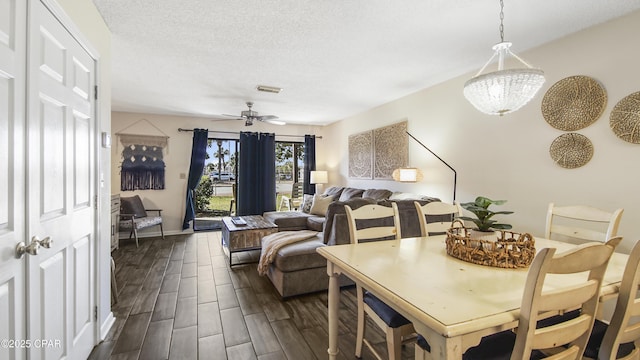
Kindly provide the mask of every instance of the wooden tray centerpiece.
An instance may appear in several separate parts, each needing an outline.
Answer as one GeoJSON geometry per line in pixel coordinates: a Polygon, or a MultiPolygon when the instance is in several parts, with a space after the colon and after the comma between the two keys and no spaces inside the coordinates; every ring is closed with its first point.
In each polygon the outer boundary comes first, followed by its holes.
{"type": "Polygon", "coordinates": [[[461,207],[475,215],[475,218],[466,216],[460,216],[452,223],[452,227],[447,231],[446,244],[447,254],[467,262],[483,265],[504,268],[522,268],[530,265],[536,253],[534,239],[530,234],[520,234],[509,230],[513,227],[509,224],[499,223],[492,217],[496,215],[510,215],[514,211],[494,211],[488,208],[492,205],[503,205],[507,200],[493,200],[479,195],[474,202],[461,203],[461,207]],[[472,221],[476,229],[467,229],[464,225],[463,220],[472,221]]]}
{"type": "Polygon", "coordinates": [[[463,227],[453,227],[447,230],[446,241],[446,248],[447,254],[461,260],[481,265],[498,267],[503,268],[525,268],[529,266],[536,254],[535,243],[534,238],[529,233],[519,233],[506,230],[495,231],[496,236],[494,240],[471,238],[471,229],[463,227]]]}

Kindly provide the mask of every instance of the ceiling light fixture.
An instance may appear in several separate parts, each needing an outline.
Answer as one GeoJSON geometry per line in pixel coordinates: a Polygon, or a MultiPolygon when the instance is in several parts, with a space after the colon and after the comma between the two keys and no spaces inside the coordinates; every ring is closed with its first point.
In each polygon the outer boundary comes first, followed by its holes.
{"type": "Polygon", "coordinates": [[[270,86],[262,85],[257,85],[256,88],[259,91],[263,92],[276,93],[276,94],[281,92],[283,89],[279,87],[270,86]]]}
{"type": "Polygon", "coordinates": [[[504,7],[503,0],[500,0],[500,27],[499,27],[501,42],[493,46],[494,54],[475,76],[466,82],[464,86],[464,95],[471,104],[483,113],[494,115],[501,115],[516,111],[530,101],[536,94],[545,82],[544,72],[540,69],[533,68],[510,50],[512,43],[504,41],[504,27],[503,23],[504,17],[504,7]],[[509,54],[527,67],[525,68],[504,69],[504,60],[509,54]],[[482,74],[482,73],[497,55],[498,59],[498,71],[482,74]]]}

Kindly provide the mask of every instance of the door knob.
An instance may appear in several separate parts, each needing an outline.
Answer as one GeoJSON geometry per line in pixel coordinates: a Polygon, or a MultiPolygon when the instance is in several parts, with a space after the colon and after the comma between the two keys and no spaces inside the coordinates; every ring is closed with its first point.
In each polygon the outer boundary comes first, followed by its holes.
{"type": "Polygon", "coordinates": [[[39,242],[35,241],[32,241],[29,245],[27,245],[23,242],[19,242],[16,247],[16,258],[20,259],[25,253],[29,255],[36,255],[38,254],[38,250],[40,246],[39,242]]]}
{"type": "Polygon", "coordinates": [[[35,242],[36,242],[41,246],[44,248],[50,248],[53,243],[53,240],[48,236],[41,240],[39,240],[37,236],[34,236],[32,239],[32,243],[35,242]]]}

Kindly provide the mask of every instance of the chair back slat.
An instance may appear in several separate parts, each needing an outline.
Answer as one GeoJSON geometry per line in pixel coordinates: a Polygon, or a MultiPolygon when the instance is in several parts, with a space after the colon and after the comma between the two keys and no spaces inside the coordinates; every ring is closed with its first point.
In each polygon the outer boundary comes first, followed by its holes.
{"type": "Polygon", "coordinates": [[[560,345],[569,343],[575,339],[575,334],[581,334],[590,331],[593,321],[591,317],[586,315],[581,315],[581,316],[559,324],[535,330],[534,334],[535,334],[532,344],[532,348],[537,349],[543,349],[554,348],[560,345]]]}
{"type": "Polygon", "coordinates": [[[564,359],[579,359],[584,352],[593,326],[599,299],[599,291],[610,257],[622,238],[618,237],[604,243],[593,242],[579,245],[568,251],[557,254],[554,248],[541,249],[530,266],[523,296],[515,345],[510,359],[529,359],[532,351],[553,348],[560,350],[553,358],[564,359]],[[537,328],[540,314],[548,311],[561,312],[577,307],[581,309],[580,316],[545,327],[537,328]],[[583,283],[557,287],[557,277],[574,274],[583,274],[588,273],[583,283]],[[542,293],[546,281],[553,274],[555,288],[542,293]]]}
{"type": "Polygon", "coordinates": [[[565,305],[568,309],[584,303],[598,293],[599,289],[599,281],[591,280],[575,287],[561,289],[543,293],[538,310],[539,312],[562,309],[565,305]]]}

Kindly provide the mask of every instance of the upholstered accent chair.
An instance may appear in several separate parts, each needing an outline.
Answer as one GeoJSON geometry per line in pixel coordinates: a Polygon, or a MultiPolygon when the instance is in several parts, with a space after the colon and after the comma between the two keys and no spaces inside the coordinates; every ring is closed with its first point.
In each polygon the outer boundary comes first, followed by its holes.
{"type": "Polygon", "coordinates": [[[138,195],[131,197],[121,197],[121,205],[119,226],[120,230],[130,230],[129,240],[133,234],[135,239],[137,248],[139,245],[138,234],[138,230],[140,230],[159,225],[162,237],[164,240],[164,236],[162,224],[161,209],[145,209],[141,199],[138,195]],[[153,212],[157,212],[157,216],[151,216],[146,212],[153,212]]]}

